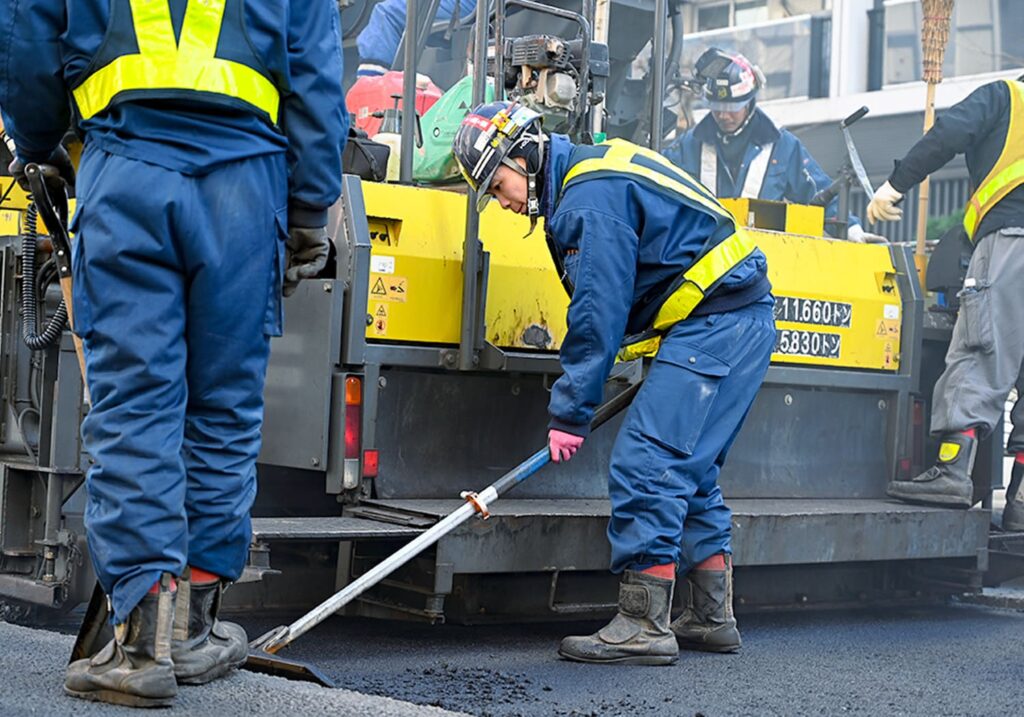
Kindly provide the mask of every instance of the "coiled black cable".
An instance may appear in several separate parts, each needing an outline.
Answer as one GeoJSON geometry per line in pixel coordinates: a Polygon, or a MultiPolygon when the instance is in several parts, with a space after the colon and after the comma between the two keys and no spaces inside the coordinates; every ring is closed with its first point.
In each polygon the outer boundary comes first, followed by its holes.
{"type": "Polygon", "coordinates": [[[34,202],[27,207],[25,219],[25,229],[22,240],[22,287],[21,294],[23,333],[23,339],[28,348],[34,351],[45,349],[58,341],[67,323],[68,316],[65,304],[62,299],[54,314],[47,322],[42,331],[38,333],[38,300],[36,292],[36,256],[38,237],[38,212],[34,202]]]}

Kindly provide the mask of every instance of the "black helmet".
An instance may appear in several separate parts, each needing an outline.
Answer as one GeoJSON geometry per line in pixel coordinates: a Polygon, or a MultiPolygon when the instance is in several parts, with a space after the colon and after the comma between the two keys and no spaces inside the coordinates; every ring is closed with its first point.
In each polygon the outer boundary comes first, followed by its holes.
{"type": "Polygon", "coordinates": [[[740,54],[730,54],[718,48],[712,47],[704,52],[695,63],[694,76],[702,84],[704,97],[711,111],[730,112],[739,111],[752,102],[765,81],[764,76],[760,69],[740,54]]]}
{"type": "Polygon", "coordinates": [[[475,108],[464,118],[453,140],[453,153],[463,176],[471,187],[480,194],[478,198],[478,210],[482,210],[490,198],[487,192],[498,168],[504,164],[527,177],[529,197],[528,210],[531,221],[535,223],[540,210],[536,189],[536,172],[543,168],[543,137],[540,126],[541,114],[521,104],[505,101],[494,101],[475,108]],[[537,142],[540,156],[536,171],[526,171],[510,157],[512,151],[530,142],[537,142]]]}

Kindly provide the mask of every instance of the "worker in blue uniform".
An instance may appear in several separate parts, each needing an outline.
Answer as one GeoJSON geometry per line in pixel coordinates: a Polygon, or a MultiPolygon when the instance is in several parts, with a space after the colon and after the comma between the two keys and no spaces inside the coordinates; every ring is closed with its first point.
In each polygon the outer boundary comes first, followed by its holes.
{"type": "Polygon", "coordinates": [[[570,460],[588,436],[590,422],[615,359],[652,358],[647,376],[619,431],[610,462],[609,489],[612,511],[608,529],[612,572],[621,573],[618,616],[595,635],[565,638],[559,651],[564,658],[588,662],[671,664],[681,647],[725,652],[739,649],[740,641],[732,611],[730,514],[717,483],[719,472],[764,377],[775,341],[771,296],[765,257],[705,187],[656,153],[619,139],[597,146],[574,146],[566,136],[543,134],[538,113],[516,103],[495,102],[477,107],[464,120],[454,140],[454,152],[465,177],[483,203],[493,195],[506,209],[537,219],[544,216],[548,247],[571,296],[560,357],[563,374],[551,388],[549,446],[554,462],[570,460]],[[683,614],[670,626],[670,608],[677,570],[686,575],[688,596],[683,614]]]}
{"type": "MultiPolygon", "coordinates": [[[[694,74],[710,111],[698,124],[673,142],[663,153],[671,161],[699,180],[720,198],[752,198],[808,204],[818,192],[829,187],[832,181],[798,138],[787,130],[778,128],[756,103],[757,94],[765,82],[760,69],[740,54],[732,54],[711,47],[701,55],[695,64],[694,74]]],[[[858,218],[850,215],[847,239],[858,242],[868,240],[858,218]]],[[[826,219],[835,219],[838,211],[838,199],[834,198],[826,208],[826,219]]]]}
{"type": "Polygon", "coordinates": [[[93,462],[87,477],[86,523],[90,552],[100,584],[110,598],[115,639],[96,655],[69,665],[64,688],[73,696],[136,706],[163,706],[174,700],[177,682],[200,683],[221,676],[244,660],[248,649],[243,628],[216,620],[223,585],[240,577],[247,555],[270,337],[282,333],[282,291],[322,271],[327,255],[326,210],[340,194],[341,153],[348,126],[341,83],[340,19],[334,1],[259,3],[225,0],[174,2],[160,0],[4,0],[0,36],[0,106],[16,149],[15,174],[24,173],[25,163],[50,163],[72,118],[85,143],[77,180],[78,209],[73,220],[74,329],[83,341],[91,407],[82,425],[83,444],[93,462]]]}
{"type": "MultiPolygon", "coordinates": [[[[357,71],[357,77],[382,75],[392,67],[406,26],[406,0],[383,0],[373,7],[368,23],[360,32],[357,38],[357,45],[360,61],[357,71]]],[[[476,0],[440,0],[434,21],[450,20],[454,13],[465,17],[475,9],[476,0]]]]}
{"type": "Polygon", "coordinates": [[[945,361],[947,366],[935,385],[929,430],[941,441],[936,463],[919,475],[890,482],[888,495],[908,502],[967,508],[977,502],[971,475],[979,440],[991,435],[1002,417],[1009,392],[1016,386],[1018,398],[1011,413],[1012,429],[1005,449],[1014,460],[1002,523],[1006,531],[1024,531],[1024,376],[1024,202],[1024,75],[1016,79],[997,80],[980,86],[963,100],[940,114],[933,127],[897,163],[889,179],[876,192],[866,212],[871,222],[899,220],[903,213],[897,202],[916,184],[963,152],[974,191],[965,208],[964,228],[974,248],[959,298],[960,308],[945,361]]]}

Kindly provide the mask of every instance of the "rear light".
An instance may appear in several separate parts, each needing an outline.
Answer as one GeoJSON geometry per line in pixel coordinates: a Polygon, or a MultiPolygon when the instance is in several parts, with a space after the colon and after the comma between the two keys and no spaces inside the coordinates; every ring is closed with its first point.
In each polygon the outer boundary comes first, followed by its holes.
{"type": "Polygon", "coordinates": [[[361,440],[361,415],[362,381],[357,377],[347,377],[345,383],[345,459],[356,459],[360,458],[361,440]]]}
{"type": "Polygon", "coordinates": [[[362,473],[364,477],[373,478],[378,475],[379,455],[377,450],[373,449],[364,451],[363,460],[363,469],[362,473]]]}

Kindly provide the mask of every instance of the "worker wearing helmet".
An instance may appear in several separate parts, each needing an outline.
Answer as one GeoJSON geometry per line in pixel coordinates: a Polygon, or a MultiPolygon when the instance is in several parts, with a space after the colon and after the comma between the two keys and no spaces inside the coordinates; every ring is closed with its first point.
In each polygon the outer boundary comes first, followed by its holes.
{"type": "MultiPolygon", "coordinates": [[[[787,130],[778,128],[756,104],[757,93],[764,84],[764,74],[741,54],[727,53],[717,48],[710,48],[699,57],[695,65],[694,73],[710,111],[697,125],[675,141],[664,152],[664,156],[699,180],[720,198],[744,197],[807,204],[820,191],[829,187],[832,181],[796,136],[787,130]]],[[[848,240],[865,241],[864,232],[857,217],[849,216],[848,240]]],[[[826,209],[826,218],[834,219],[838,210],[838,199],[833,199],[826,209]]]]}
{"type": "Polygon", "coordinates": [[[346,125],[338,10],[334,2],[80,0],[70,3],[35,0],[2,0],[0,104],[16,148],[15,176],[24,176],[27,163],[60,163],[59,143],[73,117],[85,143],[78,175],[73,255],[74,329],[84,343],[86,377],[92,403],[81,428],[89,459],[85,520],[92,564],[110,602],[115,638],[94,656],[68,665],[64,689],[73,696],[134,706],[170,705],[180,683],[200,683],[219,677],[247,658],[245,630],[217,619],[223,585],[240,577],[248,552],[270,338],[282,330],[282,279],[288,291],[323,268],[329,251],[326,212],[339,195],[346,125]]]}
{"type": "Polygon", "coordinates": [[[965,210],[964,228],[974,247],[960,296],[960,309],[946,357],[946,368],[934,387],[930,431],[941,440],[937,463],[916,477],[891,482],[887,494],[908,502],[967,508],[976,502],[971,477],[978,441],[991,434],[1003,416],[1007,396],[1016,384],[1018,398],[1011,415],[1013,425],[1006,451],[1015,458],[1003,519],[1005,530],[1024,531],[1024,389],[1024,222],[1024,75],[1016,80],[997,80],[983,85],[940,115],[931,129],[898,162],[888,181],[877,190],[866,212],[870,222],[900,220],[903,210],[895,205],[913,186],[963,152],[974,191],[965,210]]]}
{"type": "Polygon", "coordinates": [[[554,462],[570,460],[583,443],[615,359],[653,358],[644,384],[628,411],[615,443],[609,469],[611,570],[622,574],[618,615],[595,635],[565,638],[559,653],[570,660],[605,663],[668,664],[677,660],[679,646],[724,652],[737,650],[741,642],[732,613],[730,514],[717,483],[719,471],[762,382],[776,338],[765,256],[704,187],[656,153],[618,139],[598,146],[574,146],[566,136],[543,134],[538,113],[516,103],[495,102],[477,107],[464,120],[454,140],[454,153],[462,172],[483,203],[494,196],[504,208],[536,220],[543,216],[549,249],[571,297],[560,357],[563,373],[553,386],[550,399],[549,449],[554,462]],[[687,609],[670,627],[669,614],[677,570],[687,577],[687,609]]]}

